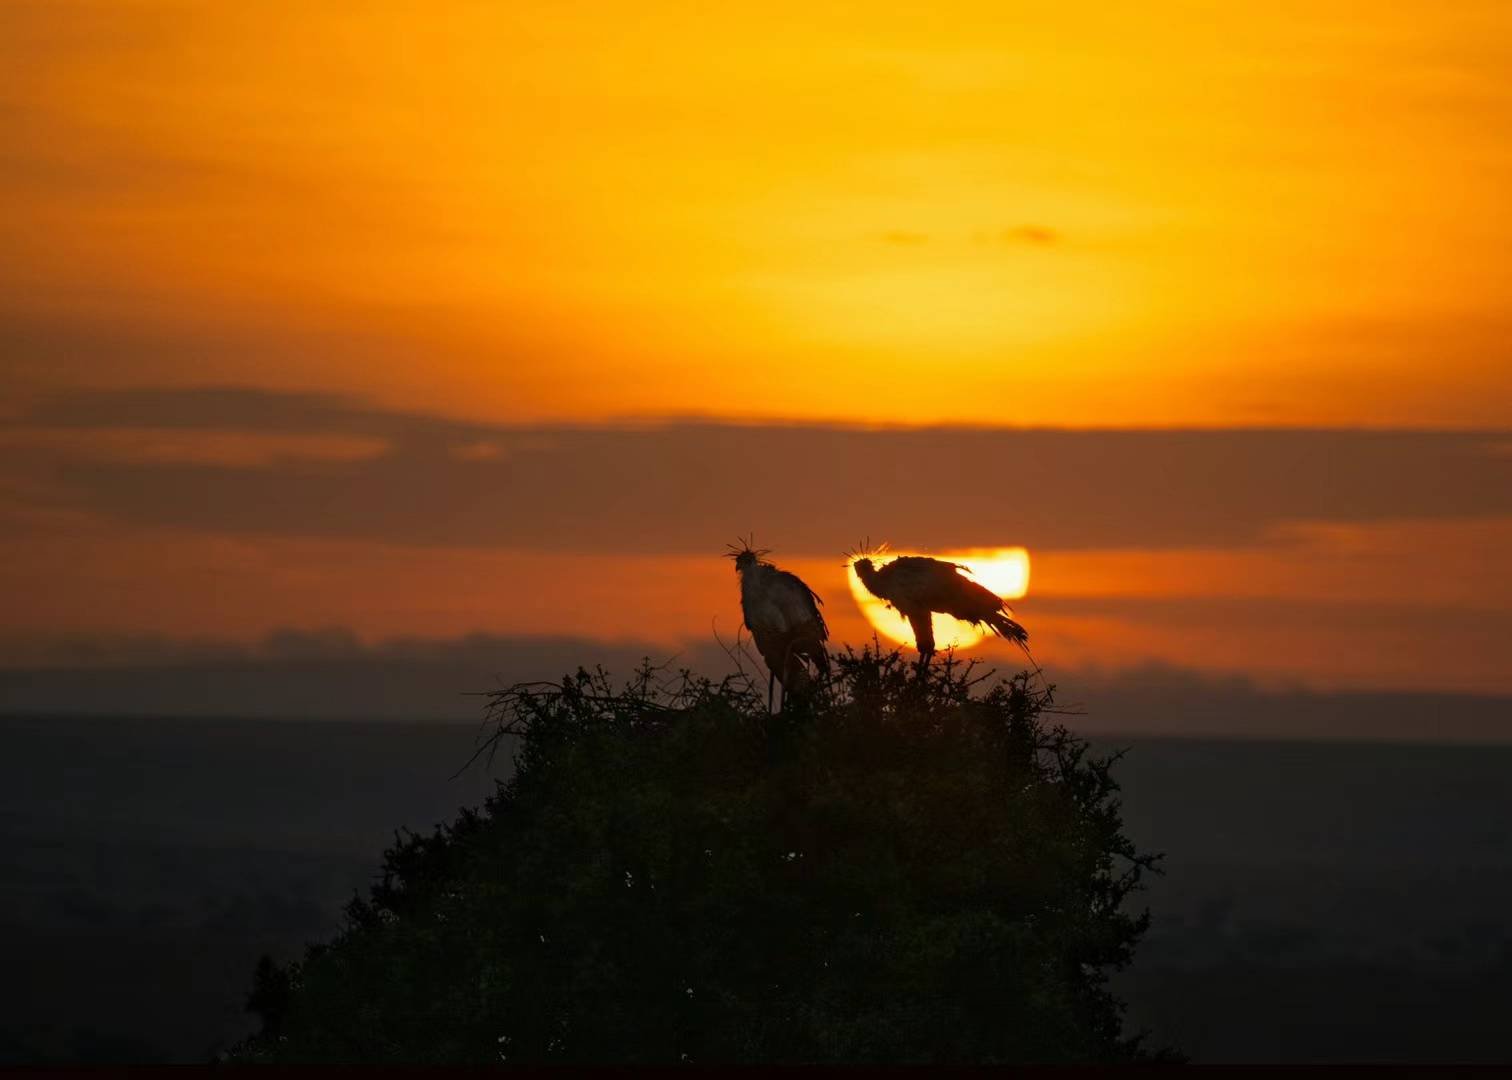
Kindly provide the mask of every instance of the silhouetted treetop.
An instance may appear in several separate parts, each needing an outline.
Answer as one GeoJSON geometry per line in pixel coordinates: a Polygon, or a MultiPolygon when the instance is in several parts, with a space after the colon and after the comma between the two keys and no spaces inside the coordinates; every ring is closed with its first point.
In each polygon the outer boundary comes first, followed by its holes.
{"type": "Polygon", "coordinates": [[[1052,699],[1024,677],[992,679],[948,658],[923,671],[899,654],[869,650],[835,654],[832,682],[773,716],[756,690],[740,677],[719,683],[645,667],[623,688],[599,671],[497,692],[489,702],[497,736],[512,741],[516,772],[488,803],[428,835],[406,835],[385,855],[381,882],[349,906],[347,928],[294,966],[260,968],[250,1006],[263,1017],[263,1033],[238,1049],[240,1060],[462,1062],[969,1062],[1129,1060],[1143,1055],[1105,981],[1127,961],[1148,920],[1125,905],[1152,862],[1123,836],[1110,760],[1043,716],[1052,699]]]}

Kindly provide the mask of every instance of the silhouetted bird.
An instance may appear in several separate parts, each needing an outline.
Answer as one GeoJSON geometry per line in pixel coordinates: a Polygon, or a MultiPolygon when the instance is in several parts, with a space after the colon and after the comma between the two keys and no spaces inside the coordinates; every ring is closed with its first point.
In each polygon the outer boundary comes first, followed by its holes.
{"type": "Polygon", "coordinates": [[[823,601],[802,579],[760,558],[769,553],[766,549],[754,549],[744,541],[740,546],[731,545],[728,557],[733,558],[740,583],[743,619],[769,671],[769,708],[772,700],[773,679],[782,684],[783,693],[808,687],[814,675],[828,675],[829,661],[824,644],[829,632],[819,609],[823,601]]]}
{"type": "Polygon", "coordinates": [[[912,629],[922,665],[927,663],[935,651],[932,614],[939,612],[976,625],[984,624],[1003,638],[1015,642],[1027,653],[1027,630],[1011,617],[1011,612],[1001,598],[963,573],[967,568],[959,564],[921,556],[901,556],[877,568],[870,557],[856,558],[852,564],[863,586],[902,614],[912,629]]]}

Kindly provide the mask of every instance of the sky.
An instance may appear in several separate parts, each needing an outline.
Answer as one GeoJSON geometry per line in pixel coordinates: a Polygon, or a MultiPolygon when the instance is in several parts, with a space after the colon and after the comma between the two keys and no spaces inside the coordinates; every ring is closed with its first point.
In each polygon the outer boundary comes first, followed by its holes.
{"type": "Polygon", "coordinates": [[[9,0],[0,6],[0,597],[0,667],[122,662],[262,644],[284,632],[334,632],[363,642],[485,634],[698,649],[740,621],[726,543],[749,532],[821,591],[837,640],[862,641],[871,631],[849,595],[840,554],[865,536],[921,552],[1025,546],[1030,587],[1014,604],[1041,661],[1071,673],[1165,667],[1294,687],[1512,694],[1512,100],[1512,8],[1498,2],[784,4],[324,2],[212,5],[141,0],[9,0]]]}

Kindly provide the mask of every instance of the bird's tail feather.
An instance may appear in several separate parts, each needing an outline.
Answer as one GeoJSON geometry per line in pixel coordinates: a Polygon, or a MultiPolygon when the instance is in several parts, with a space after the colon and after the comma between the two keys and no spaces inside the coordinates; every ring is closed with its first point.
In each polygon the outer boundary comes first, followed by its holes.
{"type": "Polygon", "coordinates": [[[1027,647],[1028,635],[1025,628],[1005,613],[1000,611],[989,615],[986,620],[987,625],[1000,636],[1017,644],[1027,647]]]}
{"type": "Polygon", "coordinates": [[[985,621],[1000,636],[1018,645],[1033,667],[1034,673],[1044,682],[1043,671],[1029,650],[1027,630],[1005,612],[999,611],[988,617],[985,621]]]}

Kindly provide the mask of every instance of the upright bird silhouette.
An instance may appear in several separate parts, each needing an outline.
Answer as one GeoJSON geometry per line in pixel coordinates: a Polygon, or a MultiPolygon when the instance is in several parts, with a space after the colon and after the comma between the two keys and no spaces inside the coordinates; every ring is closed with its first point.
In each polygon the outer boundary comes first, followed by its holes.
{"type": "Polygon", "coordinates": [[[773,680],[782,685],[784,699],[789,691],[808,687],[815,676],[827,676],[830,662],[824,645],[829,633],[819,608],[823,601],[802,579],[762,559],[770,551],[753,548],[748,541],[737,546],[731,544],[728,556],[733,559],[740,582],[742,612],[744,621],[769,672],[769,708],[772,702],[773,680]]]}
{"type": "Polygon", "coordinates": [[[850,560],[859,579],[870,592],[897,610],[908,622],[913,632],[922,665],[926,665],[935,651],[932,614],[939,612],[976,625],[984,624],[1000,636],[1019,645],[1028,656],[1027,631],[1012,616],[1003,599],[966,575],[968,568],[959,564],[922,556],[900,556],[877,568],[871,557],[864,556],[850,560]]]}

